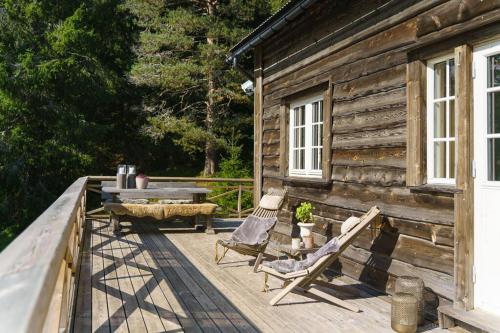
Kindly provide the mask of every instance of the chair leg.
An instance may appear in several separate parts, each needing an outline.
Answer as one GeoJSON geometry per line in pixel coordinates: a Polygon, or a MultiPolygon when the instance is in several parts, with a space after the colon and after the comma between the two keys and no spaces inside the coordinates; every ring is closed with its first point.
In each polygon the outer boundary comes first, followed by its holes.
{"type": "Polygon", "coordinates": [[[229,249],[230,248],[225,248],[225,246],[222,254],[221,257],[216,260],[216,264],[219,264],[221,261],[225,256],[229,249]]]}
{"type": "Polygon", "coordinates": [[[301,278],[297,278],[292,282],[277,295],[268,303],[272,306],[274,306],[276,304],[301,283],[303,282],[305,277],[299,277],[301,278]]]}
{"type": "Polygon", "coordinates": [[[266,294],[269,290],[268,279],[268,273],[265,273],[264,276],[264,284],[262,292],[266,292],[266,294]]]}
{"type": "Polygon", "coordinates": [[[263,252],[260,252],[257,257],[255,261],[254,267],[253,269],[254,273],[257,273],[259,269],[259,267],[263,260],[263,252]]]}

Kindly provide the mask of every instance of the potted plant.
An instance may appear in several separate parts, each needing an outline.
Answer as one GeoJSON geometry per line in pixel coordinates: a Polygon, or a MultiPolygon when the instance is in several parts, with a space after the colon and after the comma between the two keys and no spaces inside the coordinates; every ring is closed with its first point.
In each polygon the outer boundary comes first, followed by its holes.
{"type": "Polygon", "coordinates": [[[314,225],[314,221],[312,212],[314,208],[310,202],[302,202],[296,210],[295,217],[301,222],[297,223],[300,228],[300,233],[301,237],[311,237],[312,231],[314,225]]]}
{"type": "Polygon", "coordinates": [[[136,185],[137,189],[146,189],[148,185],[149,179],[147,176],[141,173],[142,174],[137,175],[136,178],[136,185]]]}

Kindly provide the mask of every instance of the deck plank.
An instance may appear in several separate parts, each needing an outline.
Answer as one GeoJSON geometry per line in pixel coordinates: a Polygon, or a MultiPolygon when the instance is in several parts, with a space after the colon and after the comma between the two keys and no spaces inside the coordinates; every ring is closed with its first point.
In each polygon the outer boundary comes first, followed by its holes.
{"type": "Polygon", "coordinates": [[[220,331],[213,321],[181,279],[175,271],[173,266],[178,264],[172,259],[170,255],[162,252],[161,249],[157,248],[154,240],[146,233],[140,235],[146,245],[147,243],[156,260],[158,265],[167,277],[170,282],[173,286],[178,298],[183,301],[183,303],[196,320],[201,329],[206,332],[220,332],[220,331]]]}
{"type": "Polygon", "coordinates": [[[103,257],[103,261],[105,273],[105,283],[109,317],[109,323],[112,332],[129,332],[121,294],[118,282],[118,277],[116,273],[116,267],[111,245],[112,240],[109,236],[109,226],[106,226],[101,234],[101,241],[102,239],[101,248],[103,257]]]}
{"type": "Polygon", "coordinates": [[[139,246],[143,246],[146,250],[141,252],[146,263],[151,269],[153,274],[158,282],[158,286],[170,305],[172,310],[175,314],[183,329],[187,332],[203,332],[190,312],[185,307],[182,301],[175,292],[170,282],[162,270],[157,264],[156,260],[151,253],[153,252],[143,241],[137,234],[132,234],[133,238],[139,246]]]}
{"type": "Polygon", "coordinates": [[[109,317],[105,287],[104,283],[105,279],[103,259],[102,256],[100,230],[104,225],[101,222],[93,220],[92,225],[91,241],[92,247],[92,275],[91,279],[92,285],[92,332],[99,332],[101,333],[110,332],[109,317]]]}
{"type": "MultiPolygon", "coordinates": [[[[216,299],[208,296],[200,285],[204,283],[204,278],[195,280],[193,277],[192,272],[189,272],[190,263],[182,260],[183,255],[175,251],[168,240],[158,234],[152,234],[152,237],[163,253],[169,253],[174,258],[175,264],[174,269],[199,302],[219,328],[224,332],[233,332],[237,333],[239,331],[231,320],[226,316],[232,314],[222,311],[220,308],[225,306],[220,304],[215,304],[216,299]]],[[[249,330],[252,326],[241,327],[249,330]]]]}
{"type": "Polygon", "coordinates": [[[146,332],[146,328],[133,287],[126,266],[121,249],[122,244],[118,238],[114,238],[110,244],[113,256],[115,260],[115,266],[119,289],[122,296],[123,306],[126,317],[128,327],[130,332],[146,332]]]}
{"type": "Polygon", "coordinates": [[[120,245],[121,252],[123,257],[125,266],[129,276],[133,290],[133,295],[136,297],[138,305],[148,332],[162,332],[166,329],[161,321],[157,310],[153,302],[146,285],[146,281],[150,280],[153,274],[144,275],[148,272],[142,272],[138,269],[134,259],[134,254],[139,250],[137,246],[128,242],[124,236],[118,238],[120,245]]]}
{"type": "Polygon", "coordinates": [[[135,264],[143,278],[145,285],[147,288],[152,301],[160,318],[166,331],[177,331],[183,329],[168,301],[162,291],[159,287],[158,282],[151,269],[144,258],[143,252],[148,251],[139,243],[135,239],[131,234],[124,236],[129,242],[137,247],[138,251],[134,251],[134,256],[135,264]]]}

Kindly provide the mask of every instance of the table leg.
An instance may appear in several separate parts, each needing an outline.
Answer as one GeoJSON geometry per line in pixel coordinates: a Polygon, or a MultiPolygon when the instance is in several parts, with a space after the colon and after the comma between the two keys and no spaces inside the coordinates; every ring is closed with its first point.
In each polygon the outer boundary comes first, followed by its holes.
{"type": "Polygon", "coordinates": [[[120,220],[119,216],[115,214],[112,212],[110,212],[110,216],[111,222],[112,230],[115,234],[119,234],[120,232],[120,220]]]}
{"type": "Polygon", "coordinates": [[[206,228],[205,232],[208,234],[215,234],[215,232],[212,225],[213,220],[211,215],[207,215],[205,216],[206,220],[206,228]]]}

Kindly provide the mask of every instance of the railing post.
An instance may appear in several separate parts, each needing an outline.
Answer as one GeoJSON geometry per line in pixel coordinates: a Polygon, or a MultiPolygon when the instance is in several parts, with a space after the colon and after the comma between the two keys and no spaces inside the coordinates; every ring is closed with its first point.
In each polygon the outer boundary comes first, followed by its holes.
{"type": "Polygon", "coordinates": [[[241,210],[242,202],[242,184],[240,183],[238,187],[238,200],[237,204],[238,218],[241,218],[242,216],[242,208],[241,210]]]}

